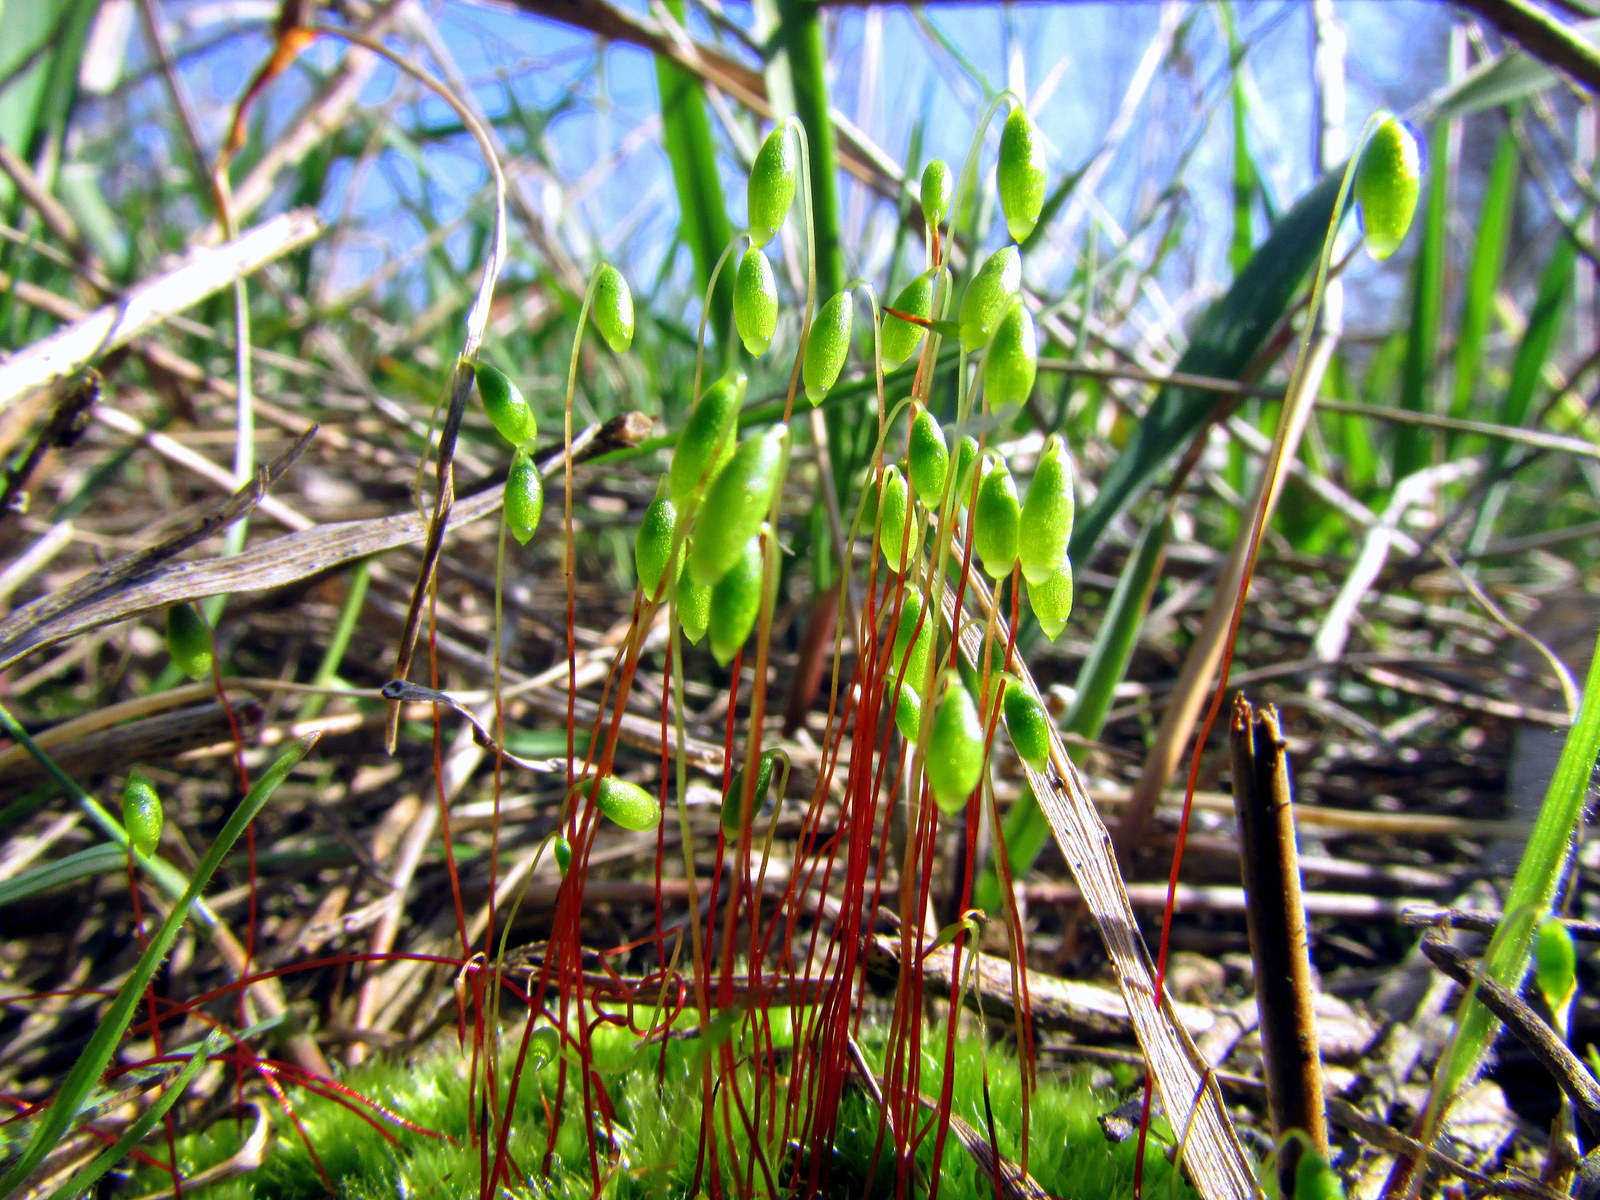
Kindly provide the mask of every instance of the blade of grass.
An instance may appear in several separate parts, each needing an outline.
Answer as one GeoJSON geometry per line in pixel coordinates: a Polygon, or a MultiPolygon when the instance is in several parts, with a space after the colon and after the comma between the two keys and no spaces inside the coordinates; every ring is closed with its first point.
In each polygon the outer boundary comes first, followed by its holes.
{"type": "MultiPolygon", "coordinates": [[[[654,60],[662,118],[663,140],[680,206],[680,236],[691,252],[701,293],[709,286],[714,267],[733,235],[717,170],[716,146],[699,78],[659,53],[654,60]]],[[[714,338],[720,343],[728,339],[732,318],[732,279],[725,272],[712,295],[712,309],[708,323],[714,338]]],[[[683,0],[668,0],[667,11],[682,24],[687,13],[683,0]]]]}
{"type": "Polygon", "coordinates": [[[1518,180],[1518,151],[1509,132],[1502,136],[1491,169],[1477,223],[1478,235],[1468,272],[1459,323],[1454,370],[1454,390],[1450,414],[1458,418],[1469,417],[1482,363],[1484,347],[1493,313],[1496,289],[1503,271],[1518,180]]]}
{"type": "Polygon", "coordinates": [[[64,1200],[86,1194],[96,1181],[126,1156],[132,1149],[166,1114],[183,1095],[210,1055],[218,1051],[224,1043],[222,1031],[213,1031],[191,1055],[155,1102],[128,1125],[117,1141],[76,1173],[50,1196],[50,1200],[64,1200]]]}
{"type": "Polygon", "coordinates": [[[1236,275],[1247,265],[1253,247],[1252,202],[1259,185],[1259,174],[1248,144],[1247,124],[1248,106],[1243,69],[1244,49],[1238,38],[1237,24],[1233,4],[1224,2],[1217,7],[1218,16],[1227,40],[1231,73],[1230,88],[1233,164],[1232,191],[1232,234],[1229,252],[1229,265],[1236,275]]]}
{"type": "MultiPolygon", "coordinates": [[[[1226,293],[1208,308],[1195,328],[1190,344],[1173,369],[1177,371],[1237,380],[1266,343],[1321,251],[1340,186],[1342,165],[1319,180],[1279,222],[1226,293]]],[[[1081,516],[1068,551],[1073,562],[1085,564],[1106,528],[1150,482],[1156,472],[1187,444],[1220,404],[1231,403],[1205,391],[1167,386],[1157,395],[1125,448],[1107,473],[1095,500],[1081,516]]]]}
{"type": "MultiPolygon", "coordinates": [[[[1563,318],[1577,256],[1575,243],[1563,236],[1542,273],[1533,308],[1514,357],[1509,384],[1499,406],[1498,423],[1520,429],[1528,419],[1543,371],[1552,354],[1563,318]]],[[[1510,484],[1506,479],[1493,486],[1476,513],[1467,545],[1477,548],[1489,537],[1510,484]]],[[[1513,447],[1505,441],[1495,441],[1489,452],[1489,474],[1497,474],[1504,466],[1513,447]]]]}
{"type": "MultiPolygon", "coordinates": [[[[1529,964],[1531,942],[1537,922],[1549,912],[1573,842],[1573,835],[1585,807],[1600,748],[1600,641],[1598,637],[1577,717],[1567,739],[1506,900],[1504,913],[1484,957],[1484,974],[1514,992],[1519,990],[1529,964]]],[[[1421,1140],[1431,1142],[1431,1130],[1441,1125],[1454,1098],[1460,1095],[1476,1072],[1500,1024],[1481,1003],[1468,996],[1449,1053],[1442,1057],[1434,1078],[1433,1099],[1425,1122],[1431,1129],[1421,1140]]]]}
{"type": "MultiPolygon", "coordinates": [[[[1450,196],[1450,154],[1446,152],[1449,123],[1442,121],[1434,124],[1419,250],[1414,265],[1406,352],[1401,373],[1399,407],[1418,412],[1435,411],[1428,395],[1434,382],[1444,298],[1447,226],[1450,196]]],[[[1421,427],[1409,426],[1396,431],[1393,447],[1392,479],[1403,479],[1428,466],[1432,457],[1432,435],[1421,427]]]]}
{"type": "Polygon", "coordinates": [[[321,734],[313,734],[296,742],[266,770],[232,814],[196,868],[179,899],[150,940],[47,1109],[43,1113],[26,1147],[0,1180],[0,1195],[8,1194],[21,1185],[68,1132],[86,1100],[103,1073],[140,1004],[145,991],[188,918],[196,902],[229,851],[293,769],[309,752],[321,734]]]}

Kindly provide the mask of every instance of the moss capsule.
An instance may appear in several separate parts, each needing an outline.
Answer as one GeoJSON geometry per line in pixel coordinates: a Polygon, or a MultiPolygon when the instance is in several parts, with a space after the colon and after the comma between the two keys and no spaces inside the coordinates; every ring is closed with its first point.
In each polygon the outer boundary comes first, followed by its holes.
{"type": "Polygon", "coordinates": [[[893,642],[890,669],[893,674],[903,676],[909,686],[920,687],[924,684],[928,662],[932,651],[935,619],[931,614],[924,618],[925,603],[920,593],[907,590],[901,609],[893,642]]]}
{"type": "Polygon", "coordinates": [[[1037,337],[1034,319],[1018,297],[1012,303],[997,325],[984,360],[984,381],[985,399],[992,410],[999,411],[1025,402],[1031,392],[1036,377],[1038,356],[1037,337]]]}
{"type": "Polygon", "coordinates": [[[1004,720],[1013,745],[1021,759],[1036,770],[1042,770],[1048,761],[1050,752],[1050,719],[1042,703],[1035,694],[1014,678],[1006,677],[1002,699],[1004,720]]]}
{"type": "Polygon", "coordinates": [[[139,853],[147,857],[155,853],[159,843],[163,824],[163,808],[158,794],[153,784],[143,772],[135,768],[130,773],[125,785],[122,798],[124,827],[133,848],[139,853]]]}
{"type": "Polygon", "coordinates": [[[748,234],[756,247],[765,246],[776,234],[785,220],[796,190],[797,156],[784,126],[780,125],[769,133],[760,148],[752,165],[747,186],[748,234]]]}
{"type": "Polygon", "coordinates": [[[949,469],[949,453],[942,428],[929,409],[922,408],[913,420],[908,444],[907,469],[910,481],[917,495],[927,507],[933,508],[941,502],[949,469]]]}
{"type": "Polygon", "coordinates": [[[475,360],[472,365],[478,390],[485,412],[494,428],[515,448],[524,448],[537,437],[537,423],[531,408],[519,390],[506,374],[487,363],[475,360]]]}
{"type": "Polygon", "coordinates": [[[735,448],[739,412],[747,381],[743,374],[724,376],[710,386],[695,405],[680,434],[670,467],[668,479],[670,500],[681,510],[686,507],[697,491],[715,475],[718,469],[732,454],[735,448]]]}
{"type": "Polygon", "coordinates": [[[514,456],[504,487],[503,508],[507,527],[519,544],[525,545],[532,537],[540,521],[543,505],[542,482],[535,464],[525,452],[519,450],[514,456]]]}
{"type": "Polygon", "coordinates": [[[621,273],[613,265],[605,264],[599,269],[594,288],[591,310],[596,326],[613,352],[623,354],[630,348],[634,333],[634,307],[630,289],[621,273]]]}
{"type": "Polygon", "coordinates": [[[1060,435],[1052,435],[1048,440],[1028,489],[1020,517],[1018,550],[1023,575],[1030,584],[1042,583],[1057,571],[1065,558],[1072,531],[1075,508],[1070,456],[1060,435]]]}
{"type": "Polygon", "coordinates": [[[710,587],[732,568],[765,519],[780,481],[779,473],[783,466],[787,426],[781,423],[745,439],[708,487],[687,565],[696,582],[710,587]]]}
{"type": "Polygon", "coordinates": [[[987,259],[969,283],[963,295],[959,311],[960,340],[963,348],[970,354],[976,353],[985,347],[1011,301],[1021,289],[1021,255],[1018,246],[1008,245],[999,249],[987,259]]]}
{"type": "Polygon", "coordinates": [[[992,459],[980,483],[974,515],[974,547],[985,572],[997,580],[1009,575],[1017,559],[1020,506],[1013,478],[1003,460],[992,459]]]}
{"type": "Polygon", "coordinates": [[[984,764],[984,733],[973,698],[964,686],[952,678],[934,714],[925,765],[925,773],[936,802],[944,813],[953,814],[961,811],[981,777],[984,764]]]}
{"type": "Polygon", "coordinates": [[[570,867],[572,856],[572,851],[570,843],[564,836],[557,834],[552,841],[552,851],[559,873],[564,876],[570,867]]]}
{"type": "MultiPolygon", "coordinates": [[[[923,326],[886,313],[882,319],[881,350],[885,368],[892,370],[910,359],[921,344],[925,333],[923,326]]],[[[930,269],[909,282],[896,297],[891,307],[899,311],[925,319],[931,314],[935,288],[936,270],[930,269]]]]}
{"type": "Polygon", "coordinates": [[[1018,104],[1011,111],[1002,129],[996,176],[997,188],[1010,235],[1014,241],[1021,242],[1031,234],[1042,211],[1046,186],[1046,172],[1041,133],[1025,109],[1018,104]]]}
{"type": "Polygon", "coordinates": [[[731,565],[711,588],[709,615],[710,645],[714,659],[723,667],[732,662],[754,628],[761,605],[763,570],[760,536],[751,536],[731,565]]]}
{"type": "Polygon", "coordinates": [[[736,329],[747,351],[758,358],[769,346],[776,328],[778,308],[777,283],[770,263],[761,249],[751,245],[741,259],[734,284],[733,304],[736,329]]]}
{"type": "Polygon", "coordinates": [[[1047,637],[1053,641],[1061,634],[1071,613],[1073,600],[1073,576],[1070,561],[1063,560],[1060,568],[1042,583],[1029,585],[1028,596],[1030,607],[1047,637]]]}
{"type": "Polygon", "coordinates": [[[676,509],[671,500],[665,497],[658,497],[647,506],[635,538],[635,562],[637,577],[645,597],[655,596],[667,568],[672,549],[676,523],[676,509]]]}
{"type": "Polygon", "coordinates": [[[955,489],[958,504],[965,505],[969,499],[973,471],[979,459],[979,445],[976,439],[970,435],[964,435],[958,442],[956,450],[956,470],[955,489]]]}
{"type": "Polygon", "coordinates": [[[655,797],[639,785],[611,776],[600,779],[594,802],[603,814],[621,827],[635,831],[648,831],[657,828],[661,820],[661,808],[655,797]]]}
{"type": "Polygon", "coordinates": [[[190,604],[179,604],[168,609],[166,635],[170,658],[181,672],[193,680],[208,678],[213,671],[214,653],[211,632],[198,612],[190,604]]]}
{"type": "MultiPolygon", "coordinates": [[[[745,766],[741,766],[734,774],[722,806],[721,823],[725,832],[731,835],[737,833],[741,826],[741,809],[746,772],[745,766]]],[[[759,756],[757,772],[750,804],[750,809],[752,816],[766,808],[779,752],[767,751],[759,756]]]]}
{"type": "Polygon", "coordinates": [[[906,741],[914,744],[919,736],[922,708],[921,697],[909,680],[898,688],[894,718],[897,730],[906,741]]]}
{"type": "Polygon", "coordinates": [[[925,222],[931,229],[943,222],[949,213],[953,195],[953,182],[949,166],[942,159],[933,159],[925,166],[920,185],[920,203],[925,222]]]}
{"type": "Polygon", "coordinates": [[[904,574],[908,564],[917,554],[920,548],[920,530],[915,513],[910,511],[908,490],[905,479],[897,466],[892,464],[885,469],[879,504],[878,525],[879,542],[886,564],[895,574],[904,574]]]}
{"type": "Polygon", "coordinates": [[[846,290],[831,297],[823,306],[814,321],[808,335],[802,369],[802,376],[807,399],[814,405],[821,402],[837,381],[848,355],[853,324],[853,301],[850,293],[846,290]]]}
{"type": "Polygon", "coordinates": [[[691,644],[698,644],[706,634],[710,619],[711,587],[696,584],[686,570],[679,577],[677,584],[677,613],[680,629],[691,644]]]}
{"type": "Polygon", "coordinates": [[[1362,155],[1354,183],[1354,194],[1360,206],[1365,246],[1373,260],[1383,260],[1393,254],[1404,240],[1414,215],[1421,189],[1421,157],[1417,142],[1407,127],[1390,113],[1375,128],[1362,155]]]}

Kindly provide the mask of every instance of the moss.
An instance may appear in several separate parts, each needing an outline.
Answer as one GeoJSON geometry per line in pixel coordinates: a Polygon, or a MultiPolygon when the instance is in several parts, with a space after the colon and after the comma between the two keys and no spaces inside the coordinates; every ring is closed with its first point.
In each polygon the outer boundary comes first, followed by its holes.
{"type": "MultiPolygon", "coordinates": [[[[357,1200],[417,1196],[477,1196],[480,1157],[468,1130],[469,1060],[452,1046],[411,1059],[382,1061],[349,1072],[341,1082],[388,1112],[367,1109],[381,1130],[340,1102],[304,1090],[290,1091],[294,1109],[339,1195],[357,1200]],[[407,1124],[445,1136],[430,1137],[407,1124]]],[[[686,1196],[695,1172],[701,1124],[703,1054],[719,1050],[716,1026],[710,1039],[674,1038],[665,1045],[643,1045],[627,1031],[600,1027],[595,1034],[595,1070],[616,1110],[609,1129],[596,1117],[597,1145],[601,1148],[602,1194],[612,1198],[686,1196]]],[[[1135,1147],[1107,1144],[1096,1119],[1120,1097],[1091,1087],[1080,1073],[1041,1077],[1032,1101],[1030,1173],[1052,1196],[1110,1198],[1129,1194],[1135,1147]]],[[[551,1170],[543,1169],[547,1135],[545,1100],[553,1102],[559,1067],[553,1062],[525,1069],[508,1146],[527,1192],[537,1196],[591,1196],[587,1146],[580,1118],[598,1107],[584,1100],[569,1070],[567,1104],[551,1170]]],[[[887,1146],[873,1169],[879,1117],[871,1099],[855,1087],[846,1090],[828,1169],[831,1195],[894,1195],[893,1162],[887,1146]]],[[[257,1171],[205,1190],[206,1200],[318,1198],[326,1193],[305,1144],[280,1112],[267,1160],[257,1171]]],[[[782,1152],[772,1133],[756,1156],[736,1107],[724,1113],[732,1088],[726,1079],[717,1086],[718,1158],[727,1190],[740,1195],[753,1174],[756,1194],[767,1192],[762,1161],[783,1189],[794,1166],[794,1144],[782,1152]]],[[[1021,1072],[1015,1056],[992,1046],[987,1049],[988,1094],[1000,1153],[1014,1162],[1018,1157],[1021,1072]]],[[[986,1131],[983,1049],[975,1038],[958,1043],[952,1111],[980,1132],[986,1131]]],[[[231,1156],[250,1129],[228,1118],[178,1142],[186,1178],[231,1156]]],[[[995,1191],[953,1134],[945,1144],[939,1195],[946,1200],[987,1200],[995,1191]]],[[[1172,1171],[1153,1139],[1146,1166],[1148,1195],[1168,1196],[1172,1171]]],[[[937,1097],[941,1076],[942,1037],[923,1054],[922,1092],[937,1097]]],[[[773,1042],[779,1062],[785,1065],[792,1037],[786,1013],[773,1012],[773,1042]]],[[[130,1184],[128,1195],[162,1188],[162,1176],[146,1170],[130,1184]]],[[[866,1032],[864,1050],[876,1068],[881,1066],[883,1033],[866,1032]]],[[[737,1072],[747,1112],[755,1104],[750,1074],[743,1066],[737,1072]]],[[[917,1152],[925,1178],[932,1170],[933,1136],[917,1152]]],[[[770,1117],[769,1093],[763,1086],[760,1112],[770,1117]]],[[[505,1057],[514,1056],[517,1036],[506,1038],[505,1057]]],[[[731,1046],[736,1059],[748,1048],[742,1041],[731,1046]]]]}

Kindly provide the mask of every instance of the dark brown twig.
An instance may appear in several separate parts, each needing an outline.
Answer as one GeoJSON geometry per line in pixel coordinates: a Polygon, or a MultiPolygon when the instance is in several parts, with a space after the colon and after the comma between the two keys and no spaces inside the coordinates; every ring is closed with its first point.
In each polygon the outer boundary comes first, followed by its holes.
{"type": "Polygon", "coordinates": [[[1230,727],[1235,805],[1239,821],[1241,863],[1248,897],[1247,922],[1255,972],[1265,1077],[1274,1138],[1283,1145],[1278,1158],[1279,1179],[1285,1195],[1291,1195],[1302,1144],[1283,1140],[1290,1130],[1303,1130],[1324,1159],[1328,1154],[1327,1118],[1313,1004],[1314,994],[1293,818],[1286,746],[1275,709],[1271,705],[1257,709],[1240,693],[1234,699],[1230,727]]]}

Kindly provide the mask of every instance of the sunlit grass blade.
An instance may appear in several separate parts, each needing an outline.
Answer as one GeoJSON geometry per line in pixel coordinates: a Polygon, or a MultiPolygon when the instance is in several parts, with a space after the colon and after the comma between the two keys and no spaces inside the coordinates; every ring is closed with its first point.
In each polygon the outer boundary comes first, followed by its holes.
{"type": "Polygon", "coordinates": [[[85,1194],[99,1178],[120,1162],[150,1131],[182,1097],[211,1054],[220,1050],[225,1040],[220,1031],[213,1031],[191,1055],[157,1099],[128,1125],[116,1142],[104,1150],[52,1194],[49,1200],[64,1200],[85,1194]]]}
{"type": "MultiPolygon", "coordinates": [[[[1322,248],[1341,181],[1342,163],[1307,192],[1274,228],[1226,293],[1208,308],[1195,328],[1189,345],[1174,370],[1237,380],[1287,311],[1322,248]]],[[[1123,451],[1106,474],[1093,504],[1080,516],[1069,553],[1075,563],[1085,563],[1105,529],[1150,482],[1155,473],[1185,446],[1219,404],[1229,403],[1212,393],[1168,386],[1159,393],[1123,451]]]]}
{"type": "Polygon", "coordinates": [[[184,892],[152,937],[48,1107],[40,1117],[27,1144],[0,1181],[0,1194],[9,1194],[23,1182],[66,1135],[104,1071],[133,1018],[146,989],[188,919],[190,912],[222,861],[295,766],[308,754],[320,735],[312,735],[295,742],[261,776],[225,823],[190,877],[184,892]]]}
{"type": "Polygon", "coordinates": [[[1460,418],[1470,417],[1474,394],[1482,365],[1484,348],[1494,311],[1495,295],[1503,272],[1519,175],[1517,147],[1509,132],[1502,137],[1491,168],[1477,222],[1477,237],[1462,299],[1454,367],[1454,384],[1450,415],[1460,418]]]}
{"type": "MultiPolygon", "coordinates": [[[[1435,384],[1444,297],[1450,191],[1450,156],[1445,152],[1447,127],[1442,121],[1434,127],[1429,147],[1428,178],[1421,233],[1412,273],[1410,322],[1400,384],[1399,407],[1418,412],[1436,411],[1429,395],[1435,384]]],[[[1396,431],[1392,451],[1393,480],[1399,481],[1432,462],[1431,432],[1417,426],[1404,426],[1396,431]]]]}
{"type": "MultiPolygon", "coordinates": [[[[717,149],[699,78],[659,54],[656,58],[656,75],[662,115],[662,135],[680,207],[680,235],[692,254],[701,293],[708,285],[716,262],[733,235],[717,169],[717,149]]],[[[718,344],[731,337],[732,279],[725,272],[713,293],[709,326],[718,344]]],[[[667,9],[680,22],[686,18],[683,0],[668,0],[667,9]]]]}
{"type": "MultiPolygon", "coordinates": [[[[1600,747],[1600,650],[1591,659],[1578,716],[1572,726],[1521,861],[1506,898],[1502,917],[1484,958],[1484,974],[1517,991],[1529,967],[1532,936],[1541,919],[1548,913],[1573,843],[1573,835],[1584,810],[1600,747]]],[[[1459,1095],[1479,1065],[1500,1024],[1481,1003],[1469,999],[1447,1058],[1442,1060],[1434,1080],[1435,1121],[1441,1121],[1452,1099],[1459,1095]]]]}
{"type": "Polygon", "coordinates": [[[1229,264],[1236,275],[1247,264],[1253,247],[1252,204],[1259,185],[1259,173],[1249,147],[1247,126],[1248,106],[1243,65],[1244,49],[1239,40],[1233,4],[1225,2],[1217,6],[1218,17],[1227,39],[1231,70],[1229,99],[1232,121],[1232,234],[1229,250],[1229,264]]]}

